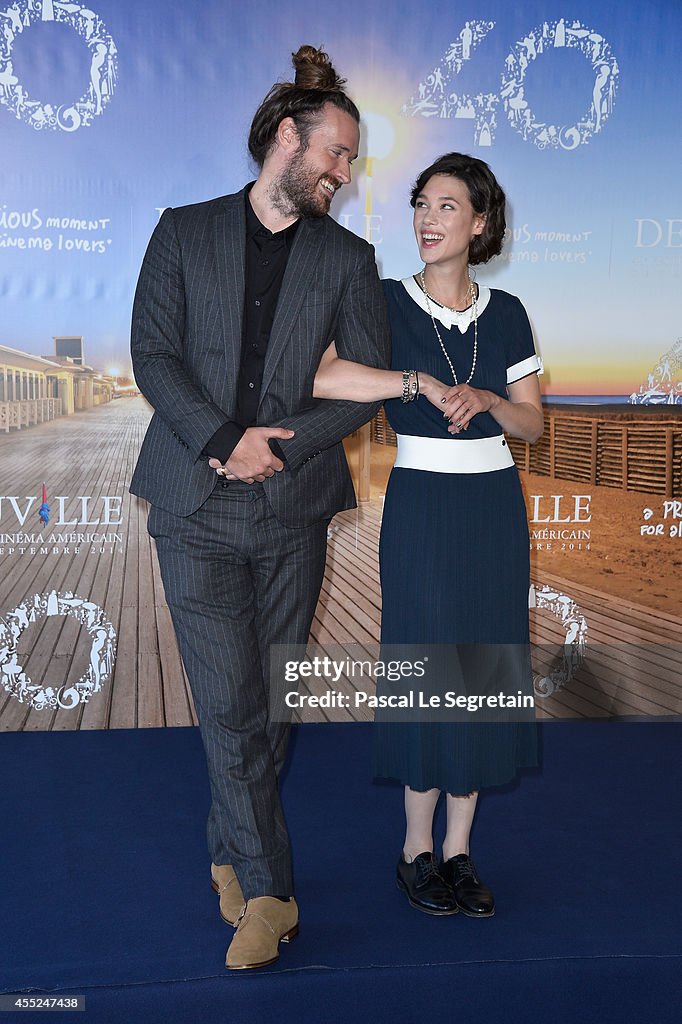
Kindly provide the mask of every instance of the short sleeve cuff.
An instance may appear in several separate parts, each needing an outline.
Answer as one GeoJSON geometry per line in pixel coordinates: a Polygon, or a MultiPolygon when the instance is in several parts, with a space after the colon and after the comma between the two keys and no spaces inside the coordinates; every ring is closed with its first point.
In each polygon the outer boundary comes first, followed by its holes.
{"type": "Polygon", "coordinates": [[[533,355],[507,368],[507,384],[513,383],[533,373],[539,374],[543,372],[542,361],[535,353],[533,355]]]}

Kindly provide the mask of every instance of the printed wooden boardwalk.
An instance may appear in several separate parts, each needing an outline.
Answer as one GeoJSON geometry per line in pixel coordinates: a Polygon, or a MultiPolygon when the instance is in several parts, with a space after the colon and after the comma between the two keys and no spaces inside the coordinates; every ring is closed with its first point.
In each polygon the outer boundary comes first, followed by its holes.
{"type": "MultiPolygon", "coordinates": [[[[659,614],[579,584],[546,573],[532,580],[538,589],[543,585],[571,597],[587,620],[588,640],[584,661],[571,680],[549,697],[537,696],[537,713],[540,718],[670,715],[681,714],[680,683],[682,676],[682,620],[666,613],[659,614]]],[[[341,636],[364,646],[378,642],[381,606],[377,564],[381,509],[378,502],[336,516],[328,561],[328,570],[311,636],[317,643],[338,642],[341,636]]],[[[534,672],[540,677],[549,675],[561,665],[565,632],[556,616],[537,608],[531,611],[531,634],[534,672]]]]}
{"type": "MultiPolygon", "coordinates": [[[[43,529],[37,516],[38,498],[22,528],[6,498],[2,506],[0,556],[0,613],[5,615],[29,595],[70,592],[103,608],[117,635],[117,654],[110,680],[84,704],[71,708],[32,709],[0,690],[0,730],[32,730],[133,727],[194,724],[194,713],[165,602],[153,546],[146,532],[146,506],[126,490],[151,413],[142,398],[126,398],[13,435],[0,435],[0,494],[17,496],[23,514],[29,496],[39,495],[45,481],[50,507],[50,524],[43,529]],[[19,532],[57,540],[49,544],[11,543],[11,537],[19,532]],[[120,524],[103,524],[103,498],[114,498],[112,520],[120,518],[120,524]],[[72,524],[83,517],[92,525],[72,524]],[[64,496],[62,517],[57,496],[64,496]],[[74,539],[78,533],[86,538],[79,543],[74,539]],[[85,517],[81,497],[87,497],[85,517]]],[[[73,617],[55,616],[39,620],[25,630],[19,641],[20,662],[31,679],[58,687],[78,680],[89,665],[91,638],[73,617]]]]}
{"type": "MultiPolygon", "coordinates": [[[[143,399],[126,399],[11,434],[0,434],[0,616],[4,617],[32,595],[70,592],[103,608],[117,635],[117,653],[110,679],[86,702],[73,708],[49,707],[34,710],[0,688],[0,730],[46,730],[195,725],[192,702],[165,601],[153,544],[146,533],[146,504],[128,495],[127,486],[150,414],[143,399]],[[44,528],[37,515],[44,481],[50,507],[50,523],[44,528]],[[104,523],[105,497],[109,499],[112,523],[104,523]]],[[[538,699],[538,716],[546,718],[680,714],[682,620],[643,609],[566,580],[547,577],[539,581],[571,596],[588,620],[588,652],[582,667],[565,687],[551,697],[538,699]]],[[[326,573],[310,639],[354,659],[377,655],[381,605],[377,559],[381,506],[377,501],[335,517],[326,573]]],[[[71,616],[51,615],[26,627],[18,641],[18,660],[30,679],[57,690],[80,679],[89,666],[92,642],[85,629],[71,616]]],[[[555,617],[536,610],[532,614],[535,669],[542,676],[559,664],[564,632],[555,617]]],[[[303,721],[370,719],[373,713],[365,707],[330,711],[306,709],[298,718],[303,721]]],[[[357,684],[343,677],[334,688],[351,696],[357,684]]],[[[313,686],[301,686],[301,693],[322,693],[313,686]]]]}

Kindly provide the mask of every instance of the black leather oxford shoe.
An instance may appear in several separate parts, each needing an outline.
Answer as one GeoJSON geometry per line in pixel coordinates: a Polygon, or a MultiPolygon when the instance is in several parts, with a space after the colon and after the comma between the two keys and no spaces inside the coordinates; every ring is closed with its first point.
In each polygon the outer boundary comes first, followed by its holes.
{"type": "Polygon", "coordinates": [[[416,857],[410,864],[401,857],[397,866],[397,886],[407,895],[410,905],[423,912],[434,915],[452,915],[458,912],[458,907],[453,893],[441,876],[432,852],[424,852],[416,857]]]}
{"type": "Polygon", "coordinates": [[[493,895],[489,889],[481,882],[471,858],[465,854],[459,854],[443,862],[440,867],[441,876],[451,889],[454,895],[458,909],[467,916],[476,918],[491,917],[495,912],[495,904],[493,895]]]}

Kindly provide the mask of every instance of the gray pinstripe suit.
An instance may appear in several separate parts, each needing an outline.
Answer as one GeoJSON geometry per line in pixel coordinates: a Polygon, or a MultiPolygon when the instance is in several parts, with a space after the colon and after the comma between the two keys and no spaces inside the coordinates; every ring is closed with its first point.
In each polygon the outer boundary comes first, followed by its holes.
{"type": "Polygon", "coordinates": [[[354,506],[354,493],[340,440],[374,415],[375,405],[312,400],[313,379],[322,354],[333,338],[342,357],[376,366],[388,365],[388,325],[371,247],[327,217],[300,222],[282,285],[266,357],[257,423],[292,428],[296,436],[281,443],[287,468],[259,485],[222,484],[201,452],[218,427],[235,413],[242,338],[245,235],[244,192],[162,214],[143,261],[133,309],[132,352],[136,382],[155,410],[133,476],[130,490],[152,503],[148,529],[156,540],[165,590],[195,701],[208,762],[212,799],[208,828],[209,851],[215,864],[233,863],[245,896],[292,894],[290,846],[276,786],[286,750],[287,727],[269,719],[266,662],[270,643],[306,643],[324,571],[327,522],[336,511],[354,506]]]}

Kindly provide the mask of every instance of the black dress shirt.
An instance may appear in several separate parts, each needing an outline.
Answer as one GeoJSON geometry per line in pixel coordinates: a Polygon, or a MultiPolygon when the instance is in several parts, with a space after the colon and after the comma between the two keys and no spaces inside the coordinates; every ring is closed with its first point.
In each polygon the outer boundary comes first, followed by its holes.
{"type": "MultiPolygon", "coordinates": [[[[280,291],[292,245],[299,221],[274,234],[260,222],[248,197],[250,186],[245,196],[246,216],[245,287],[241,353],[237,392],[237,403],[234,420],[228,420],[219,428],[204,448],[204,455],[220,459],[223,464],[227,461],[247,428],[256,424],[266,354],[280,291]]],[[[280,458],[281,449],[273,440],[271,447],[280,458]]]]}

